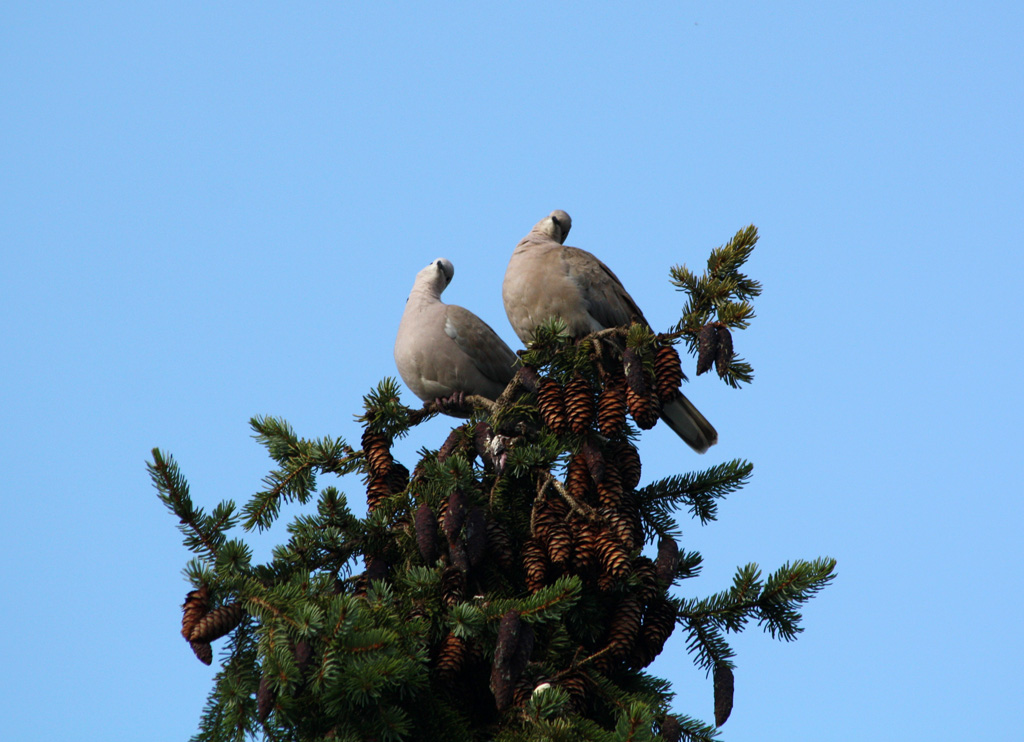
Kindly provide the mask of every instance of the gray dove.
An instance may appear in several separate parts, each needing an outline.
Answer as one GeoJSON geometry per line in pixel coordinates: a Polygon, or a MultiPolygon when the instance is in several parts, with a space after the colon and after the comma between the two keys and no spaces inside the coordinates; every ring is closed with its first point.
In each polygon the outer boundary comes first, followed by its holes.
{"type": "MultiPolygon", "coordinates": [[[[585,250],[563,245],[571,227],[571,217],[563,210],[556,210],[535,225],[514,249],[504,277],[502,293],[506,312],[513,329],[524,344],[530,341],[537,326],[554,316],[562,317],[571,335],[578,337],[604,329],[628,324],[635,321],[649,326],[641,311],[615,274],[600,260],[585,250]]],[[[661,417],[671,429],[699,454],[717,442],[717,431],[683,394],[663,404],[661,417]]]]}
{"type": "Polygon", "coordinates": [[[459,413],[443,403],[453,397],[457,403],[463,395],[478,395],[491,400],[497,399],[514,375],[517,356],[484,320],[462,307],[443,303],[439,298],[454,276],[454,266],[448,259],[439,258],[421,270],[417,275],[399,326],[394,351],[395,362],[402,379],[415,395],[424,401],[438,401],[442,410],[451,414],[459,413]]]}

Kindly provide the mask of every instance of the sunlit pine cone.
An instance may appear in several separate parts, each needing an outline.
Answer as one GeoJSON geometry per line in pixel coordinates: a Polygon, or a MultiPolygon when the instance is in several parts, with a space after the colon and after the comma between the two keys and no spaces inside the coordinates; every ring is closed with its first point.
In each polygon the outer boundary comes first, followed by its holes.
{"type": "Polygon", "coordinates": [[[441,592],[442,602],[445,606],[450,607],[455,604],[463,601],[465,595],[466,583],[464,573],[455,566],[451,565],[444,569],[441,578],[441,592]]]}
{"type": "Polygon", "coordinates": [[[367,509],[370,514],[377,508],[379,504],[391,494],[390,484],[387,476],[382,476],[372,475],[367,486],[367,509]]]}
{"type": "Polygon", "coordinates": [[[581,454],[577,454],[570,458],[566,475],[565,487],[568,494],[577,501],[584,501],[588,499],[588,494],[593,490],[593,484],[585,456],[581,454]]]}
{"type": "Polygon", "coordinates": [[[240,603],[233,603],[213,610],[202,617],[193,629],[190,641],[195,642],[211,642],[228,634],[241,622],[244,613],[240,603]]]}
{"type": "Polygon", "coordinates": [[[597,541],[598,535],[593,525],[587,522],[575,522],[570,525],[574,535],[573,551],[571,565],[576,574],[587,574],[591,572],[597,567],[599,560],[597,541]]]}
{"type": "Polygon", "coordinates": [[[598,505],[602,507],[617,507],[621,501],[623,493],[622,477],[617,466],[613,464],[606,467],[603,481],[596,485],[598,505]]]}
{"type": "Polygon", "coordinates": [[[635,392],[631,386],[627,385],[626,392],[626,400],[631,416],[638,427],[645,430],[653,428],[657,423],[660,416],[660,402],[655,391],[650,388],[642,395],[635,392]]]}
{"type": "Polygon", "coordinates": [[[552,527],[564,520],[569,511],[568,504],[560,497],[549,497],[535,500],[532,518],[532,535],[542,539],[552,527]]]}
{"type": "Polygon", "coordinates": [[[588,431],[594,420],[596,405],[594,389],[588,380],[578,373],[566,386],[564,392],[565,407],[570,431],[577,434],[581,434],[588,431]]]}
{"type": "Polygon", "coordinates": [[[209,588],[204,585],[197,589],[189,592],[182,607],[183,611],[181,630],[182,636],[189,641],[196,624],[209,612],[209,588]]]}
{"type": "Polygon", "coordinates": [[[602,435],[609,437],[617,436],[625,427],[627,407],[625,378],[620,374],[613,375],[609,374],[605,379],[603,387],[598,395],[597,406],[597,419],[598,429],[602,435]]]}
{"type": "Polygon", "coordinates": [[[641,626],[642,608],[635,595],[627,595],[616,607],[612,615],[608,631],[606,646],[610,648],[609,654],[615,658],[620,659],[629,654],[637,638],[641,626]]]}
{"type": "Polygon", "coordinates": [[[546,541],[547,551],[550,562],[557,567],[564,567],[569,561],[572,555],[573,535],[572,530],[566,522],[562,521],[553,525],[548,529],[546,541]]]}
{"type": "Polygon", "coordinates": [[[670,400],[678,393],[681,382],[685,379],[685,375],[682,371],[680,357],[675,347],[671,345],[663,345],[655,352],[654,366],[657,392],[660,400],[670,400]]]}
{"type": "Polygon", "coordinates": [[[715,362],[717,356],[719,339],[717,330],[716,323],[707,323],[701,329],[698,334],[698,345],[697,376],[701,375],[710,369],[715,362]]]}
{"type": "Polygon", "coordinates": [[[550,377],[542,378],[538,388],[537,402],[542,421],[556,435],[564,434],[568,429],[568,420],[566,412],[563,390],[560,384],[550,377]]]}
{"type": "Polygon", "coordinates": [[[644,544],[644,534],[639,505],[636,493],[631,491],[624,491],[619,504],[618,509],[627,515],[630,524],[632,529],[632,539],[633,543],[640,547],[644,544]]]}
{"type": "Polygon", "coordinates": [[[461,448],[465,448],[464,435],[468,422],[467,424],[456,428],[452,430],[438,451],[437,462],[442,463],[455,452],[461,448]]]}
{"type": "Polygon", "coordinates": [[[362,448],[371,474],[375,477],[383,478],[387,475],[393,463],[393,458],[390,451],[390,441],[385,435],[368,428],[362,433],[362,448]]]}
{"type": "Polygon", "coordinates": [[[507,531],[500,522],[492,518],[487,523],[487,550],[503,571],[507,572],[513,569],[514,563],[513,542],[507,531]]]}
{"type": "Polygon", "coordinates": [[[532,593],[544,587],[546,583],[548,564],[546,551],[542,543],[538,539],[532,538],[523,543],[522,554],[523,564],[525,575],[525,584],[528,590],[532,593]]]}
{"type": "Polygon", "coordinates": [[[717,329],[717,335],[718,345],[715,356],[715,364],[718,375],[723,378],[726,376],[733,357],[733,342],[730,330],[725,325],[720,323],[717,329]]]}
{"type": "Polygon", "coordinates": [[[436,668],[439,674],[450,679],[459,673],[463,665],[467,653],[467,649],[465,641],[453,633],[448,633],[442,641],[437,653],[436,668]]]}
{"type": "Polygon", "coordinates": [[[602,508],[599,512],[605,519],[608,524],[609,529],[619,540],[628,552],[632,550],[638,545],[635,543],[634,532],[633,515],[617,508],[602,508]]]}
{"type": "Polygon", "coordinates": [[[627,550],[615,535],[607,531],[601,531],[596,540],[597,554],[604,574],[614,580],[621,578],[628,574],[631,566],[630,560],[627,550]]]}

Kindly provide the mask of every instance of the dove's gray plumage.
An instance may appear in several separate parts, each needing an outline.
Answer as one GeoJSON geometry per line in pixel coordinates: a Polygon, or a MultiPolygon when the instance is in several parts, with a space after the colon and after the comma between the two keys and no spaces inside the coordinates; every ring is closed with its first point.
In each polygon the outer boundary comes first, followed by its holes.
{"type": "MultiPolygon", "coordinates": [[[[607,328],[636,322],[648,324],[641,311],[615,274],[600,260],[585,250],[563,245],[571,227],[571,219],[565,211],[556,210],[536,224],[515,248],[505,274],[502,293],[507,316],[518,337],[526,344],[530,341],[537,326],[554,316],[562,317],[570,334],[577,337],[607,328]]],[[[662,419],[689,445],[701,454],[717,442],[717,432],[688,399],[681,394],[663,405],[662,419]]]]}
{"type": "Polygon", "coordinates": [[[446,259],[440,257],[417,274],[399,326],[394,351],[396,365],[403,380],[416,396],[427,402],[457,394],[479,395],[492,400],[497,399],[513,376],[516,355],[483,320],[462,307],[443,303],[439,298],[453,277],[454,266],[446,259]]]}

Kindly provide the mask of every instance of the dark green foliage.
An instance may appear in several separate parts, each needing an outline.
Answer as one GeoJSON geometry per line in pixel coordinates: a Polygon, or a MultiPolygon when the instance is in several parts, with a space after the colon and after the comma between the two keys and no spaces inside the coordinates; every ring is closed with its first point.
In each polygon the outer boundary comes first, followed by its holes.
{"type": "MultiPolygon", "coordinates": [[[[395,461],[389,447],[437,409],[403,406],[396,381],[387,378],[365,397],[359,449],[339,439],[302,440],[281,418],[257,417],[250,424],[276,465],[239,513],[229,500],[207,514],[193,504],[187,483],[172,458],[155,449],[149,471],[161,499],[178,520],[192,557],[184,574],[196,591],[187,602],[183,634],[211,610],[243,618],[220,647],[221,664],[195,739],[210,742],[259,738],[292,742],[363,740],[634,741],[719,739],[716,727],[672,711],[669,683],[644,672],[678,624],[696,665],[714,676],[715,718],[721,724],[732,708],[734,655],[725,638],[753,620],[772,636],[790,641],[801,631],[799,607],[833,579],[835,560],[796,561],[763,578],[756,564],[740,568],[731,587],[707,598],[682,598],[672,594],[680,582],[699,575],[702,557],[686,549],[676,518],[681,507],[703,525],[718,518],[718,502],[750,481],[752,465],[739,459],[636,487],[641,468],[622,398],[597,403],[606,383],[646,395],[659,386],[672,394],[684,377],[671,343],[697,354],[699,334],[747,328],[760,286],[739,272],[758,238],[752,226],[712,253],[703,277],[675,267],[672,281],[689,295],[680,323],[666,335],[635,324],[572,339],[558,319],[545,324],[520,359],[523,367],[495,405],[476,410],[436,449],[423,448],[414,467],[395,461]],[[285,502],[307,504],[267,563],[253,564],[249,544],[228,532],[270,529],[285,502]],[[353,485],[367,504],[365,517],[354,515],[340,485],[353,485]],[[565,398],[541,414],[537,390],[555,386],[565,398]],[[640,553],[660,543],[656,561],[640,553]]],[[[734,387],[752,378],[749,364],[718,351],[713,359],[724,381],[734,387]]]]}

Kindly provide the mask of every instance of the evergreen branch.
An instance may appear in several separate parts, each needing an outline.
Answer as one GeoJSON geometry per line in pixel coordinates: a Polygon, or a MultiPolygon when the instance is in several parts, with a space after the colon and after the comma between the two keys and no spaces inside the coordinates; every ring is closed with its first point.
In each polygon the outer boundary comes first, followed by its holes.
{"type": "Polygon", "coordinates": [[[720,629],[711,621],[707,619],[685,617],[683,623],[688,636],[687,645],[688,652],[692,655],[695,664],[709,674],[716,665],[723,664],[731,668],[733,664],[731,659],[734,655],[733,651],[725,641],[720,629]]]}
{"type": "Polygon", "coordinates": [[[674,717],[678,724],[679,738],[680,742],[716,742],[721,739],[718,729],[712,726],[688,716],[680,716],[678,715],[674,717]]]}
{"type": "Polygon", "coordinates": [[[363,466],[362,452],[355,452],[341,439],[326,438],[314,441],[299,439],[287,423],[276,418],[256,416],[249,423],[256,433],[255,438],[267,448],[270,455],[283,468],[271,472],[262,480],[268,488],[255,494],[242,510],[246,517],[242,525],[247,531],[257,527],[261,530],[268,528],[279,513],[282,502],[294,500],[304,504],[316,489],[315,469],[345,475],[363,466]]]}
{"type": "Polygon", "coordinates": [[[212,516],[206,516],[202,509],[195,508],[189,495],[189,487],[172,456],[165,458],[158,448],[153,448],[153,463],[147,462],[147,468],[160,499],[179,520],[179,529],[185,537],[184,544],[191,551],[198,553],[205,552],[212,561],[216,560],[219,549],[226,539],[224,532],[235,525],[233,513],[234,505],[229,501],[220,504],[212,516]]]}
{"type": "Polygon", "coordinates": [[[702,472],[671,476],[642,487],[637,493],[645,519],[652,523],[660,517],[665,518],[681,503],[687,503],[692,516],[698,518],[703,526],[717,518],[717,501],[745,485],[749,480],[753,467],[751,463],[738,459],[709,468],[702,472]]]}

